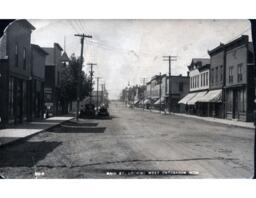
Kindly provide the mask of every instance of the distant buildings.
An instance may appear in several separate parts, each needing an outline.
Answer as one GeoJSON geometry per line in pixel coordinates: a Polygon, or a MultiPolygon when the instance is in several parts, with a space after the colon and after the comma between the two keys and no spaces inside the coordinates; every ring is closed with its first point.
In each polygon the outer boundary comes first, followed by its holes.
{"type": "MultiPolygon", "coordinates": [[[[147,109],[153,109],[164,110],[168,109],[169,93],[169,77],[165,74],[160,74],[152,77],[150,81],[145,83],[147,85],[130,87],[123,90],[124,99],[126,103],[140,107],[143,107],[147,109]]],[[[189,77],[180,75],[178,76],[171,76],[171,105],[173,112],[185,112],[185,106],[178,104],[179,100],[188,93],[189,89],[189,77]]]]}
{"type": "MultiPolygon", "coordinates": [[[[189,76],[171,76],[171,112],[185,112],[189,114],[227,119],[233,119],[243,121],[253,121],[253,111],[255,108],[255,84],[256,76],[254,58],[253,47],[252,43],[248,41],[248,37],[244,35],[226,44],[222,43],[214,49],[208,51],[210,58],[193,58],[188,68],[188,72],[189,76]]],[[[165,75],[155,75],[144,87],[144,91],[143,98],[137,96],[136,91],[130,87],[123,90],[124,100],[129,104],[143,104],[143,108],[160,110],[168,109],[169,97],[169,76],[165,75]],[[135,97],[135,103],[132,102],[135,97]]]]}

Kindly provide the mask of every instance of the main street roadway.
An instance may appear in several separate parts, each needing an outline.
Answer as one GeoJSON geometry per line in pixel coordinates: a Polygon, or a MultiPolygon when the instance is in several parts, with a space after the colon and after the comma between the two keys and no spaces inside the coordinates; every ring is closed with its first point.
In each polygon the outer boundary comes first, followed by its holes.
{"type": "Polygon", "coordinates": [[[110,105],[110,112],[113,118],[108,120],[80,120],[84,123],[95,123],[85,128],[75,130],[71,127],[62,128],[60,127],[41,133],[24,141],[0,149],[0,174],[8,178],[34,178],[36,172],[39,178],[250,178],[253,173],[253,152],[254,130],[207,122],[196,119],[172,115],[163,115],[138,109],[133,109],[125,107],[123,103],[113,101],[110,105]],[[182,176],[142,176],[107,175],[106,173],[111,169],[115,169],[125,170],[129,169],[136,170],[175,170],[198,171],[198,175],[190,176],[186,175],[182,176]]]}

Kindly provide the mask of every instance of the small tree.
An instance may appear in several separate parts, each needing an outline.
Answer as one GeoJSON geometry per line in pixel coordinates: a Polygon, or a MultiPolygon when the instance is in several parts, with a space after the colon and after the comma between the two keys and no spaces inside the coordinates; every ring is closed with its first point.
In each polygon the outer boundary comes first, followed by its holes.
{"type": "Polygon", "coordinates": [[[87,96],[89,96],[90,88],[89,84],[89,80],[87,76],[84,71],[79,72],[79,76],[78,75],[78,70],[80,66],[80,59],[76,58],[75,54],[71,54],[70,61],[68,65],[64,68],[62,72],[62,76],[61,81],[62,79],[61,86],[61,96],[60,101],[64,112],[62,113],[67,113],[68,109],[68,104],[75,100],[76,100],[77,94],[77,90],[78,76],[79,78],[80,76],[80,84],[79,82],[80,90],[80,100],[82,100],[87,96]]]}

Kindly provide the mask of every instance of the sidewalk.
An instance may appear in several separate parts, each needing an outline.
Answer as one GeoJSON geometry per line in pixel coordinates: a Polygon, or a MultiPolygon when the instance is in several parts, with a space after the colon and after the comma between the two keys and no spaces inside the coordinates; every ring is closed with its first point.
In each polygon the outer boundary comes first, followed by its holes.
{"type": "MultiPolygon", "coordinates": [[[[197,120],[202,120],[210,122],[223,124],[231,126],[243,127],[244,128],[255,129],[254,124],[253,122],[245,122],[234,120],[230,120],[217,118],[209,117],[202,117],[194,115],[191,115],[183,113],[171,113],[172,116],[173,115],[180,116],[190,118],[199,119],[197,120]]],[[[160,111],[158,110],[152,110],[144,109],[144,111],[149,112],[156,113],[160,113],[160,111]]],[[[143,109],[139,108],[134,108],[134,109],[143,111],[143,109]]],[[[169,112],[165,113],[168,115],[170,115],[170,113],[169,112]]],[[[162,110],[161,114],[165,114],[163,111],[162,110]]]]}
{"type": "Polygon", "coordinates": [[[0,132],[0,147],[7,144],[12,143],[16,141],[20,140],[24,138],[27,138],[36,134],[40,132],[48,130],[48,129],[60,124],[60,123],[64,122],[73,118],[74,117],[69,117],[62,116],[58,117],[53,117],[43,120],[26,123],[15,126],[11,127],[13,128],[1,129],[0,132]]]}

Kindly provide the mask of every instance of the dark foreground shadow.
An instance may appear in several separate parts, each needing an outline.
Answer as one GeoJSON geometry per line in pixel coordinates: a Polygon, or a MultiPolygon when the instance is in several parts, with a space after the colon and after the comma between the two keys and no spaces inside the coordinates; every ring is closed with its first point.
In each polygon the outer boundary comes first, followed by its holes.
{"type": "Polygon", "coordinates": [[[47,142],[43,141],[39,142],[29,142],[25,141],[17,145],[5,147],[0,149],[0,167],[33,167],[39,161],[45,158],[46,155],[62,144],[61,142],[47,142]]]}
{"type": "Polygon", "coordinates": [[[106,127],[93,127],[77,126],[71,126],[65,125],[61,125],[50,129],[48,132],[61,133],[104,133],[104,132],[106,129],[106,127]]]}

